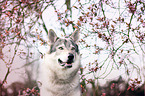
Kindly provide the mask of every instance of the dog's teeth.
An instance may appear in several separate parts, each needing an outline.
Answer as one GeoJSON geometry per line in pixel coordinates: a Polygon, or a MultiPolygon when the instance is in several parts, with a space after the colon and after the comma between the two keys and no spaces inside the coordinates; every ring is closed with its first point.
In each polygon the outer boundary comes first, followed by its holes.
{"type": "Polygon", "coordinates": [[[63,66],[66,64],[64,63],[59,64],[62,66],[63,66]]]}

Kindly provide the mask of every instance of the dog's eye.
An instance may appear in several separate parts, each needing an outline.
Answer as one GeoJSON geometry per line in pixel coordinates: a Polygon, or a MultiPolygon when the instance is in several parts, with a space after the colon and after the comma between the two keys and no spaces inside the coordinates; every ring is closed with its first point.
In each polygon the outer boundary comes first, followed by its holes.
{"type": "Polygon", "coordinates": [[[64,48],[63,47],[59,47],[58,49],[63,50],[64,48]]]}
{"type": "Polygon", "coordinates": [[[75,47],[72,47],[71,50],[75,50],[75,47]]]}

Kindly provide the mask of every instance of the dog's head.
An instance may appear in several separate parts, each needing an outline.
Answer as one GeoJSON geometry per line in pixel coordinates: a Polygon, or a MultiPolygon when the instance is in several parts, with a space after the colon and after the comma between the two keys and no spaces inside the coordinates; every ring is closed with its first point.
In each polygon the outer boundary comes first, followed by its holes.
{"type": "Polygon", "coordinates": [[[48,35],[48,36],[50,43],[50,47],[49,54],[53,54],[51,53],[55,54],[55,57],[58,64],[64,68],[71,68],[77,57],[78,54],[79,56],[79,52],[78,45],[76,43],[78,42],[79,36],[79,30],[77,30],[73,33],[72,34],[69,38],[64,38],[64,39],[57,37],[56,33],[51,29],[50,28],[48,35]]]}

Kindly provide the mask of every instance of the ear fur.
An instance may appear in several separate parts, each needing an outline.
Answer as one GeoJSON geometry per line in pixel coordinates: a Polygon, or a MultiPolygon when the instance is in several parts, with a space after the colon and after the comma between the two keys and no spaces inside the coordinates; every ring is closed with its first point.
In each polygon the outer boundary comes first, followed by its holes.
{"type": "Polygon", "coordinates": [[[78,42],[79,38],[79,30],[75,30],[70,37],[71,37],[71,38],[76,44],[78,42]]]}
{"type": "Polygon", "coordinates": [[[48,33],[48,38],[50,43],[54,43],[56,41],[57,37],[57,36],[53,29],[50,29],[48,33]]]}

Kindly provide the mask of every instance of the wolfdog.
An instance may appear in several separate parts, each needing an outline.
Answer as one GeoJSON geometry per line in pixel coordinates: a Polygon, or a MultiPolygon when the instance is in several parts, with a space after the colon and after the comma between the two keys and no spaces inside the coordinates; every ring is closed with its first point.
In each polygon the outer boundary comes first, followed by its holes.
{"type": "Polygon", "coordinates": [[[72,34],[69,38],[65,37],[65,38],[58,38],[56,34],[51,28],[48,33],[49,43],[50,43],[49,46],[50,47],[48,52],[44,55],[44,61],[41,65],[41,81],[42,85],[40,89],[40,96],[81,96],[81,90],[79,80],[79,75],[78,71],[80,67],[80,56],[78,47],[77,43],[79,38],[79,30],[74,31],[72,34]]]}

